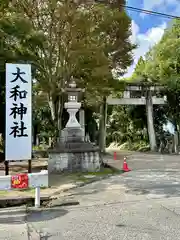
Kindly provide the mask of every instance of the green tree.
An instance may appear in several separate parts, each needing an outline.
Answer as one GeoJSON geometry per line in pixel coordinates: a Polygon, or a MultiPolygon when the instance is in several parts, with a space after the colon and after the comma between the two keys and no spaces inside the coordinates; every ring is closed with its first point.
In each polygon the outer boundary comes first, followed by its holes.
{"type": "Polygon", "coordinates": [[[5,66],[6,62],[28,62],[29,59],[28,56],[27,46],[32,42],[36,43],[36,44],[41,43],[42,39],[38,33],[36,34],[32,29],[31,25],[27,20],[26,22],[22,16],[9,15],[7,18],[7,14],[9,13],[8,5],[8,1],[4,1],[5,5],[1,5],[0,20],[0,116],[1,120],[0,133],[2,133],[3,139],[4,141],[5,133],[5,66]]]}
{"type": "Polygon", "coordinates": [[[153,47],[149,51],[146,55],[144,62],[140,59],[137,71],[135,71],[134,76],[137,77],[137,74],[141,80],[145,84],[156,84],[164,86],[164,91],[161,91],[160,96],[165,95],[167,96],[167,103],[164,107],[157,106],[154,110],[155,118],[157,118],[156,124],[156,128],[158,131],[162,131],[162,124],[168,121],[167,119],[173,122],[176,131],[178,130],[178,126],[180,126],[180,96],[180,49],[180,41],[179,37],[180,31],[180,20],[174,20],[169,25],[164,34],[160,42],[153,47]]]}
{"type": "Polygon", "coordinates": [[[146,62],[143,58],[142,55],[139,59],[137,64],[132,75],[130,80],[134,82],[134,81],[141,82],[143,79],[145,66],[146,62]]]}
{"type": "MultiPolygon", "coordinates": [[[[21,15],[26,21],[30,20],[34,32],[44,36],[44,40],[42,40],[40,46],[33,42],[28,45],[23,43],[23,47],[27,47],[29,56],[28,59],[33,63],[36,68],[36,79],[39,82],[44,93],[46,93],[53,121],[56,122],[58,131],[61,129],[61,120],[64,98],[61,90],[68,84],[72,75],[78,80],[78,85],[85,87],[87,91],[95,92],[95,96],[108,93],[113,89],[116,82],[112,77],[111,71],[114,67],[121,75],[132,61],[131,51],[134,47],[128,40],[130,33],[130,20],[123,10],[119,11],[115,5],[120,1],[104,4],[92,4],[88,5],[80,3],[74,3],[71,1],[57,1],[53,0],[40,2],[36,1],[17,1],[10,8],[11,14],[15,13],[21,15]]],[[[5,20],[8,21],[8,15],[5,20]]]]}
{"type": "Polygon", "coordinates": [[[33,85],[33,103],[32,107],[33,112],[32,117],[33,115],[33,128],[34,144],[37,145],[37,136],[41,142],[44,139],[47,144],[49,141],[49,137],[53,137],[55,132],[55,128],[52,120],[51,115],[50,109],[49,109],[47,100],[46,95],[42,92],[41,88],[37,82],[36,81],[33,85]]]}
{"type": "Polygon", "coordinates": [[[180,95],[180,37],[179,39],[180,33],[180,21],[175,19],[169,26],[166,30],[160,42],[147,54],[145,71],[152,81],[161,84],[165,87],[164,94],[167,95],[167,101],[168,103],[166,109],[166,114],[175,124],[180,124],[180,95]]]}
{"type": "MultiPolygon", "coordinates": [[[[0,141],[0,152],[3,151],[4,146],[4,142],[5,128],[5,106],[4,95],[5,91],[4,93],[5,85],[5,72],[2,72],[1,70],[0,75],[0,117],[1,121],[0,128],[0,136],[1,134],[0,141]]],[[[4,156],[1,156],[1,153],[0,155],[0,160],[4,159],[4,156]]]]}
{"type": "Polygon", "coordinates": [[[124,145],[125,143],[125,147],[131,150],[138,150],[143,148],[148,145],[147,129],[146,116],[145,108],[142,106],[113,106],[112,109],[109,109],[108,119],[107,138],[107,143],[108,145],[113,142],[114,142],[120,145],[124,145]]]}

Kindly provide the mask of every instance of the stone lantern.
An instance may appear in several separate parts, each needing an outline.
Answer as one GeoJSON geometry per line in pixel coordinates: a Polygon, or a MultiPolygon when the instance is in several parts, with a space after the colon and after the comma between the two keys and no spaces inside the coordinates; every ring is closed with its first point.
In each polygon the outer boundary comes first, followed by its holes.
{"type": "Polygon", "coordinates": [[[92,172],[99,171],[101,162],[100,152],[98,147],[94,145],[90,142],[85,141],[85,135],[84,130],[81,126],[76,117],[76,113],[78,112],[81,107],[81,103],[77,101],[80,95],[83,90],[79,88],[76,88],[76,84],[74,79],[65,90],[68,97],[68,101],[63,105],[69,114],[69,118],[67,123],[65,127],[61,132],[61,137],[60,142],[57,143],[54,149],[49,149],[49,154],[48,169],[49,173],[53,172],[54,173],[60,173],[66,171],[81,171],[85,172],[90,171],[92,172]]]}
{"type": "Polygon", "coordinates": [[[69,114],[69,119],[66,125],[66,128],[81,128],[81,126],[79,122],[77,121],[76,114],[79,110],[81,108],[81,104],[82,103],[78,102],[78,98],[80,94],[78,93],[82,92],[82,89],[78,88],[76,88],[76,84],[74,80],[69,84],[69,88],[66,88],[65,91],[67,92],[68,98],[68,102],[65,103],[64,106],[67,111],[69,114]]]}

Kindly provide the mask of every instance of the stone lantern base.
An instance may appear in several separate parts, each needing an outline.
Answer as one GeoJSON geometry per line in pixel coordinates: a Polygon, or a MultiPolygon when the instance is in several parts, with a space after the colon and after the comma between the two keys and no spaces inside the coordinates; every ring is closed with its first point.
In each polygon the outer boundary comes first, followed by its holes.
{"type": "Polygon", "coordinates": [[[96,172],[100,170],[100,156],[98,152],[76,152],[62,153],[53,151],[55,152],[49,152],[49,158],[48,169],[49,173],[53,173],[70,172],[79,172],[77,171],[84,172],[96,172]]]}
{"type": "Polygon", "coordinates": [[[101,161],[101,157],[100,152],[98,147],[89,142],[85,142],[82,135],[80,134],[82,129],[78,128],[79,129],[69,128],[63,130],[64,135],[60,142],[56,145],[54,149],[49,149],[49,154],[48,169],[49,173],[59,173],[67,171],[71,172],[75,172],[79,171],[84,172],[96,172],[100,170],[101,161]]]}
{"type": "Polygon", "coordinates": [[[101,159],[99,151],[99,149],[91,148],[93,149],[86,149],[82,150],[78,149],[77,144],[75,149],[68,149],[68,147],[64,145],[64,147],[62,144],[61,149],[57,149],[49,150],[49,154],[48,169],[49,173],[59,173],[68,171],[69,172],[75,172],[79,171],[84,172],[96,172],[100,170],[101,159]]]}

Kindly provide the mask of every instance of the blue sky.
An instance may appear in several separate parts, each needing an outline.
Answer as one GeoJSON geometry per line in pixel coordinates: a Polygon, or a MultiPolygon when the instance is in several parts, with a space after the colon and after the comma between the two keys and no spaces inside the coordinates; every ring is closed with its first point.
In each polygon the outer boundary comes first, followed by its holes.
{"type": "MultiPolygon", "coordinates": [[[[128,73],[124,76],[131,76],[131,75],[136,64],[140,56],[144,56],[150,47],[159,42],[170,19],[162,17],[152,15],[148,15],[143,13],[136,12],[129,10],[128,9],[128,13],[132,19],[132,35],[131,39],[134,43],[138,44],[138,48],[134,51],[133,56],[134,54],[134,64],[128,69],[128,73]]],[[[127,6],[130,6],[144,9],[148,10],[157,11],[163,13],[170,14],[178,16],[180,16],[180,0],[127,0],[127,6]]]]}

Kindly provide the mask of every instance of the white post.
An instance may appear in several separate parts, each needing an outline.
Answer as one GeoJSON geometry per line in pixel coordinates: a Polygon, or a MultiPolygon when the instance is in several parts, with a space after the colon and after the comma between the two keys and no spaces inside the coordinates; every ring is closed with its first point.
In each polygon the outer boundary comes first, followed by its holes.
{"type": "Polygon", "coordinates": [[[38,208],[40,207],[40,187],[36,187],[35,190],[35,207],[38,208]]]}

